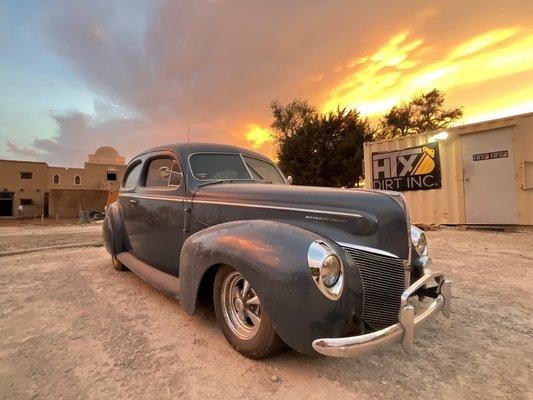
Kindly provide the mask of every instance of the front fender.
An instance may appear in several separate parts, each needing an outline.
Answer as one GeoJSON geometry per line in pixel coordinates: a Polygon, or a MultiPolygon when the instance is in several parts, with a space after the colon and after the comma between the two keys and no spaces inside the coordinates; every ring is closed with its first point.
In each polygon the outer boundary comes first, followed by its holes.
{"type": "Polygon", "coordinates": [[[192,315],[195,311],[197,295],[202,277],[209,268],[215,265],[226,264],[241,272],[251,284],[261,300],[261,305],[269,316],[278,334],[289,346],[302,353],[316,354],[312,347],[313,340],[323,337],[340,337],[349,331],[353,332],[354,324],[358,324],[362,310],[363,296],[361,277],[351,258],[335,243],[315,233],[285,223],[260,220],[249,220],[224,223],[198,232],[188,238],[184,244],[180,259],[180,302],[185,310],[192,315]],[[336,251],[344,266],[345,282],[342,294],[338,300],[327,299],[313,282],[309,269],[307,255],[310,244],[317,239],[323,240],[336,251]]]}

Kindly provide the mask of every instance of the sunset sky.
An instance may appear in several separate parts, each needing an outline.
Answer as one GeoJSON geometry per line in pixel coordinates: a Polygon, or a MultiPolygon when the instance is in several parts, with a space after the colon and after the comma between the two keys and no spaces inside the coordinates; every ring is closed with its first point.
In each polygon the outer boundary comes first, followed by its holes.
{"type": "Polygon", "coordinates": [[[185,140],[188,125],[191,141],[212,141],[252,147],[267,155],[272,155],[269,127],[271,120],[269,104],[273,98],[285,103],[299,96],[325,112],[339,106],[355,108],[374,121],[394,105],[416,93],[436,88],[445,91],[448,106],[465,108],[461,124],[533,111],[533,0],[512,1],[312,1],[230,1],[226,0],[186,1],[106,1],[36,1],[14,0],[0,2],[0,158],[42,160],[54,165],[80,166],[99,145],[112,145],[127,157],[150,146],[185,140]]]}

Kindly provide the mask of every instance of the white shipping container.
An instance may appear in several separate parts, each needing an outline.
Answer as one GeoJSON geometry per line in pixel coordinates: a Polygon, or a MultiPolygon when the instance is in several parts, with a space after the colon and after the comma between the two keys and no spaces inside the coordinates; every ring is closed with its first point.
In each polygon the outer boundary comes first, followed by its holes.
{"type": "MultiPolygon", "coordinates": [[[[373,174],[378,164],[373,165],[372,158],[373,153],[401,150],[434,142],[439,143],[441,177],[442,187],[434,189],[402,191],[408,204],[412,223],[460,225],[464,224],[479,225],[533,225],[533,113],[529,113],[505,118],[449,128],[445,130],[375,142],[364,143],[365,175],[365,184],[367,188],[373,188],[373,174]]],[[[409,164],[404,156],[399,168],[409,164]]],[[[376,189],[383,185],[383,180],[376,182],[376,189]]]]}

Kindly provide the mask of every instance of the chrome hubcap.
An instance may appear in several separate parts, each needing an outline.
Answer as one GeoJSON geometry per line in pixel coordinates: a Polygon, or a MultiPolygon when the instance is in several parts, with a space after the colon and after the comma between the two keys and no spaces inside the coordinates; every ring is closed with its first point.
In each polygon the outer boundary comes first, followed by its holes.
{"type": "Polygon", "coordinates": [[[257,334],[261,320],[260,302],[255,292],[246,279],[238,272],[234,271],[226,276],[222,286],[221,299],[223,314],[227,324],[235,335],[244,340],[250,340],[257,334]]]}

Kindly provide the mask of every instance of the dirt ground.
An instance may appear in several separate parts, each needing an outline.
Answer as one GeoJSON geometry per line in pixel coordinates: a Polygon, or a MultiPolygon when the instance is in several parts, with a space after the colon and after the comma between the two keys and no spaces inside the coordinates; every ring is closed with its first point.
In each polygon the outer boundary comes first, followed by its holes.
{"type": "MultiPolygon", "coordinates": [[[[358,360],[303,356],[290,350],[263,362],[244,358],[230,348],[218,328],[212,311],[204,304],[196,316],[188,316],[175,300],[168,298],[129,272],[121,273],[112,269],[109,257],[102,247],[79,248],[39,251],[21,255],[0,257],[0,399],[147,399],[269,399],[273,397],[285,399],[411,399],[416,398],[445,399],[533,399],[533,322],[533,233],[502,233],[445,229],[428,233],[435,270],[443,270],[453,281],[453,315],[450,321],[440,316],[415,339],[415,353],[407,356],[398,347],[358,360]]],[[[66,241],[70,243],[95,239],[101,229],[97,223],[88,226],[0,228],[0,242],[4,251],[66,241]]]]}

